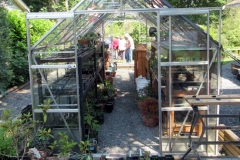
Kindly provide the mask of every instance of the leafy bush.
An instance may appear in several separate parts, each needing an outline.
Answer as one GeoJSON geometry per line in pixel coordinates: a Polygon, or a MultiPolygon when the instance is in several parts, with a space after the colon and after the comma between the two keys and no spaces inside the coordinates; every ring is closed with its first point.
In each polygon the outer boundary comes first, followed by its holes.
{"type": "Polygon", "coordinates": [[[9,27],[7,21],[7,10],[3,9],[5,8],[0,7],[0,20],[1,18],[0,25],[0,37],[1,35],[0,42],[0,65],[0,93],[4,91],[6,89],[10,82],[13,75],[11,68],[10,70],[9,62],[11,55],[11,48],[10,43],[11,43],[9,27]]]}
{"type": "Polygon", "coordinates": [[[1,126],[0,128],[0,139],[1,143],[0,148],[0,153],[6,155],[16,155],[13,141],[11,136],[9,136],[9,135],[1,126]]]}
{"type": "MultiPolygon", "coordinates": [[[[9,26],[11,42],[10,45],[12,50],[12,54],[11,58],[9,62],[10,69],[13,71],[13,75],[14,75],[11,80],[10,78],[10,83],[9,87],[21,84],[25,82],[29,79],[28,55],[27,45],[26,28],[26,21],[25,14],[18,10],[11,10],[13,11],[9,11],[7,19],[9,26]]],[[[42,36],[52,27],[55,22],[54,21],[46,20],[33,20],[31,24],[31,45],[35,44],[40,38],[42,36]]],[[[7,73],[11,75],[11,72],[7,73]]]]}

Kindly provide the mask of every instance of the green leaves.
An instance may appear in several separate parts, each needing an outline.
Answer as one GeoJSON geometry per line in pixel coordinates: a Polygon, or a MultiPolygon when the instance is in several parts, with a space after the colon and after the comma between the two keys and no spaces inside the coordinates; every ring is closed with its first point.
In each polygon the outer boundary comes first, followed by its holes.
{"type": "Polygon", "coordinates": [[[58,142],[59,150],[60,154],[59,152],[59,157],[68,157],[68,156],[72,150],[73,147],[77,145],[77,143],[72,140],[71,141],[68,139],[68,135],[65,133],[63,133],[59,132],[58,134],[59,138],[58,142]]]}

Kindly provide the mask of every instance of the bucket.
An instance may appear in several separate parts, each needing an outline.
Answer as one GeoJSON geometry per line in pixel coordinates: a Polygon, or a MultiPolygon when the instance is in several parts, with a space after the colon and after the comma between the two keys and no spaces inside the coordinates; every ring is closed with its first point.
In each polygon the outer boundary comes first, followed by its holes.
{"type": "Polygon", "coordinates": [[[137,88],[136,88],[139,92],[139,90],[144,88],[144,87],[148,86],[149,82],[149,80],[147,80],[144,76],[143,78],[140,74],[140,76],[136,78],[136,80],[137,88]]]}

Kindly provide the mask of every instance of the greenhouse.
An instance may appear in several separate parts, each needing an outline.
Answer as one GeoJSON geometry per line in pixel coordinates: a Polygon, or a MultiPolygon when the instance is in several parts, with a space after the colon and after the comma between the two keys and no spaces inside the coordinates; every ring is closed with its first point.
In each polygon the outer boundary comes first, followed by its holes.
{"type": "MultiPolygon", "coordinates": [[[[141,74],[145,74],[146,78],[151,80],[151,85],[155,87],[158,96],[159,122],[159,155],[174,154],[183,155],[189,148],[189,139],[188,134],[191,130],[191,122],[193,118],[191,105],[183,97],[187,95],[219,95],[221,81],[221,62],[220,58],[222,46],[220,45],[221,37],[216,41],[209,35],[210,21],[210,16],[212,12],[218,12],[219,18],[219,34],[221,29],[221,14],[222,8],[174,8],[165,0],[81,0],[71,11],[67,12],[44,13],[44,12],[26,14],[27,38],[28,42],[30,77],[30,81],[32,97],[33,115],[34,119],[45,122],[45,127],[51,128],[55,136],[59,132],[66,132],[74,141],[78,142],[86,139],[86,127],[84,123],[84,118],[87,106],[91,105],[89,101],[89,93],[92,99],[97,99],[102,94],[98,92],[98,83],[103,83],[107,72],[106,63],[106,58],[108,50],[105,43],[109,35],[105,35],[105,27],[114,22],[118,21],[130,23],[128,20],[133,20],[140,23],[146,27],[144,36],[136,46],[144,45],[146,49],[144,53],[151,67],[144,66],[141,74]],[[36,19],[52,19],[56,20],[56,24],[31,47],[31,21],[36,19]],[[206,29],[204,30],[197,24],[193,23],[190,19],[204,17],[206,29]],[[44,115],[47,115],[47,119],[44,119],[44,115]]],[[[218,132],[215,130],[206,131],[203,135],[205,123],[215,126],[219,124],[217,118],[208,119],[204,117],[204,123],[198,121],[192,131],[192,139],[216,142],[218,132]]],[[[207,155],[216,155],[218,150],[218,144],[213,144],[209,145],[201,145],[199,150],[200,154],[207,155]]],[[[207,104],[198,106],[199,113],[204,114],[219,114],[219,105],[212,105],[210,108],[207,104]]],[[[136,66],[137,62],[135,60],[135,66],[138,71],[141,66],[136,66]]],[[[138,51],[138,48],[136,48],[135,55],[138,51]]]]}

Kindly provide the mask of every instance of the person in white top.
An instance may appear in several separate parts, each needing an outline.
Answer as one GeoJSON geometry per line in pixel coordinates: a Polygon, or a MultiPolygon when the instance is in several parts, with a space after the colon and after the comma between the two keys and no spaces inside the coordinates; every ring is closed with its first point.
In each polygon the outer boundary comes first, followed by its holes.
{"type": "Polygon", "coordinates": [[[118,54],[120,58],[121,56],[121,60],[125,61],[125,50],[126,46],[125,48],[126,42],[126,41],[122,35],[119,40],[119,50],[118,54]]]}
{"type": "Polygon", "coordinates": [[[133,55],[133,51],[135,47],[134,45],[134,41],[132,37],[131,37],[127,32],[124,36],[127,42],[126,45],[125,54],[126,58],[126,62],[130,62],[131,63],[133,59],[132,60],[133,55]]]}

